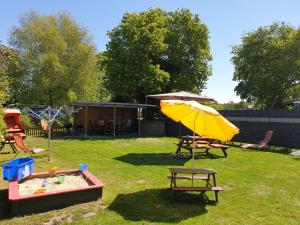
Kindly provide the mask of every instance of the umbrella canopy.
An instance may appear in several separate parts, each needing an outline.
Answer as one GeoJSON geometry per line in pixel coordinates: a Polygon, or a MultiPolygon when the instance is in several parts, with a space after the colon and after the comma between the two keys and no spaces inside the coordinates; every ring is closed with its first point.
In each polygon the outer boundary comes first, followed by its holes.
{"type": "Polygon", "coordinates": [[[193,100],[201,102],[205,102],[207,101],[212,102],[216,102],[214,99],[203,96],[202,96],[192,93],[184,91],[179,91],[181,92],[165,93],[163,94],[147,95],[147,97],[153,98],[161,100],[193,100]]]}
{"type": "Polygon", "coordinates": [[[195,101],[168,100],[162,100],[160,103],[161,111],[170,118],[177,122],[179,122],[199,135],[205,136],[207,138],[216,139],[222,141],[227,141],[231,140],[233,136],[239,133],[239,129],[222,116],[221,114],[211,107],[205,106],[195,101]]]}

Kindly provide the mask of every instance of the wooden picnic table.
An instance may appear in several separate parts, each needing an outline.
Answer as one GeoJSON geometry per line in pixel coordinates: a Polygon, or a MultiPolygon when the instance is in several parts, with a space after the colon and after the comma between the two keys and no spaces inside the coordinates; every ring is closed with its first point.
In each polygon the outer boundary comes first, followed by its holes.
{"type": "MultiPolygon", "coordinates": [[[[6,145],[10,145],[10,146],[14,153],[17,153],[18,151],[18,150],[14,144],[15,144],[15,140],[13,138],[12,134],[7,134],[6,136],[0,135],[0,151],[2,151],[5,147],[6,145]]],[[[26,135],[22,133],[19,133],[22,138],[25,139],[26,135]]]]}
{"type": "Polygon", "coordinates": [[[222,188],[217,186],[216,177],[217,172],[213,169],[208,169],[178,168],[169,168],[169,170],[171,174],[172,175],[167,177],[170,179],[170,189],[174,191],[176,198],[176,192],[179,191],[201,191],[199,192],[204,193],[207,191],[214,191],[215,193],[215,199],[217,203],[218,201],[218,192],[225,190],[222,188]],[[190,186],[177,186],[177,182],[176,181],[180,179],[190,180],[192,181],[190,186]],[[205,183],[200,186],[196,183],[193,181],[204,181],[205,183]],[[203,176],[198,176],[200,175],[205,175],[203,176]]]}
{"type": "Polygon", "coordinates": [[[218,140],[215,140],[207,138],[203,136],[191,136],[187,135],[185,136],[180,136],[179,141],[178,145],[177,143],[178,149],[177,147],[176,153],[178,156],[181,152],[182,148],[188,150],[190,153],[190,157],[193,158],[193,153],[194,155],[193,148],[193,143],[194,145],[194,150],[197,149],[204,149],[207,156],[208,154],[209,149],[213,148],[214,149],[221,149],[225,157],[227,157],[227,153],[226,150],[230,147],[226,145],[220,144],[218,140]],[[195,143],[192,142],[195,141],[195,143]]]}
{"type": "Polygon", "coordinates": [[[187,135],[185,136],[180,136],[179,139],[179,143],[177,145],[178,147],[176,151],[176,154],[179,154],[181,152],[181,148],[183,148],[189,150],[192,157],[193,152],[192,154],[192,145],[194,140],[197,141],[201,141],[205,140],[205,137],[201,136],[193,136],[187,135]]]}

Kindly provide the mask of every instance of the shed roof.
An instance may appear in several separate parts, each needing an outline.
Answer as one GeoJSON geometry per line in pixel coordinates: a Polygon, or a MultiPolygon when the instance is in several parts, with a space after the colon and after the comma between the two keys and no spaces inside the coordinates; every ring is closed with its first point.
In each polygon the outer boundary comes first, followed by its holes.
{"type": "Polygon", "coordinates": [[[4,113],[7,114],[21,114],[21,113],[20,109],[14,108],[4,108],[4,113]]]}
{"type": "Polygon", "coordinates": [[[109,107],[126,108],[138,108],[155,107],[159,107],[156,105],[144,104],[128,103],[110,102],[95,102],[81,101],[77,101],[79,102],[75,102],[68,104],[71,106],[83,107],[87,106],[96,107],[109,107]]]}

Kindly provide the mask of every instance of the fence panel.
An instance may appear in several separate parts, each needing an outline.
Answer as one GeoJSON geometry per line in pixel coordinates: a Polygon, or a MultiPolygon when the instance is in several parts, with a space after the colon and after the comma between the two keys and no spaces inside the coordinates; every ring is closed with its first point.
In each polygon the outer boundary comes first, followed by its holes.
{"type": "MultiPolygon", "coordinates": [[[[274,132],[270,145],[293,148],[300,148],[300,110],[221,110],[220,113],[226,118],[234,124],[240,129],[240,133],[233,138],[233,141],[236,141],[248,143],[257,143],[263,139],[266,131],[271,130],[274,132]]],[[[166,134],[170,136],[179,136],[180,130],[178,124],[169,119],[166,119],[166,134]]],[[[183,126],[181,126],[181,135],[192,134],[192,132],[183,126]]]]}
{"type": "MultiPolygon", "coordinates": [[[[37,126],[28,126],[26,127],[25,128],[25,134],[28,136],[34,136],[38,137],[42,136],[46,136],[48,135],[41,127],[37,126]]],[[[61,136],[72,135],[74,132],[70,129],[68,129],[62,126],[53,126],[51,130],[52,135],[55,136],[61,136]]]]}

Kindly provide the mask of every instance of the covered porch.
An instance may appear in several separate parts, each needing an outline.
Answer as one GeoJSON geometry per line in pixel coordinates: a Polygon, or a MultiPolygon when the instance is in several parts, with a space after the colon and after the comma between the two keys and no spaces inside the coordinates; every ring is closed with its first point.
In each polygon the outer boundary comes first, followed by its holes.
{"type": "Polygon", "coordinates": [[[119,134],[130,134],[137,133],[140,137],[141,133],[141,122],[143,113],[143,109],[147,107],[158,107],[154,105],[142,104],[127,103],[105,102],[74,102],[69,105],[80,108],[78,112],[74,114],[73,119],[75,129],[79,130],[84,136],[93,135],[110,135],[115,136],[119,134]]]}

